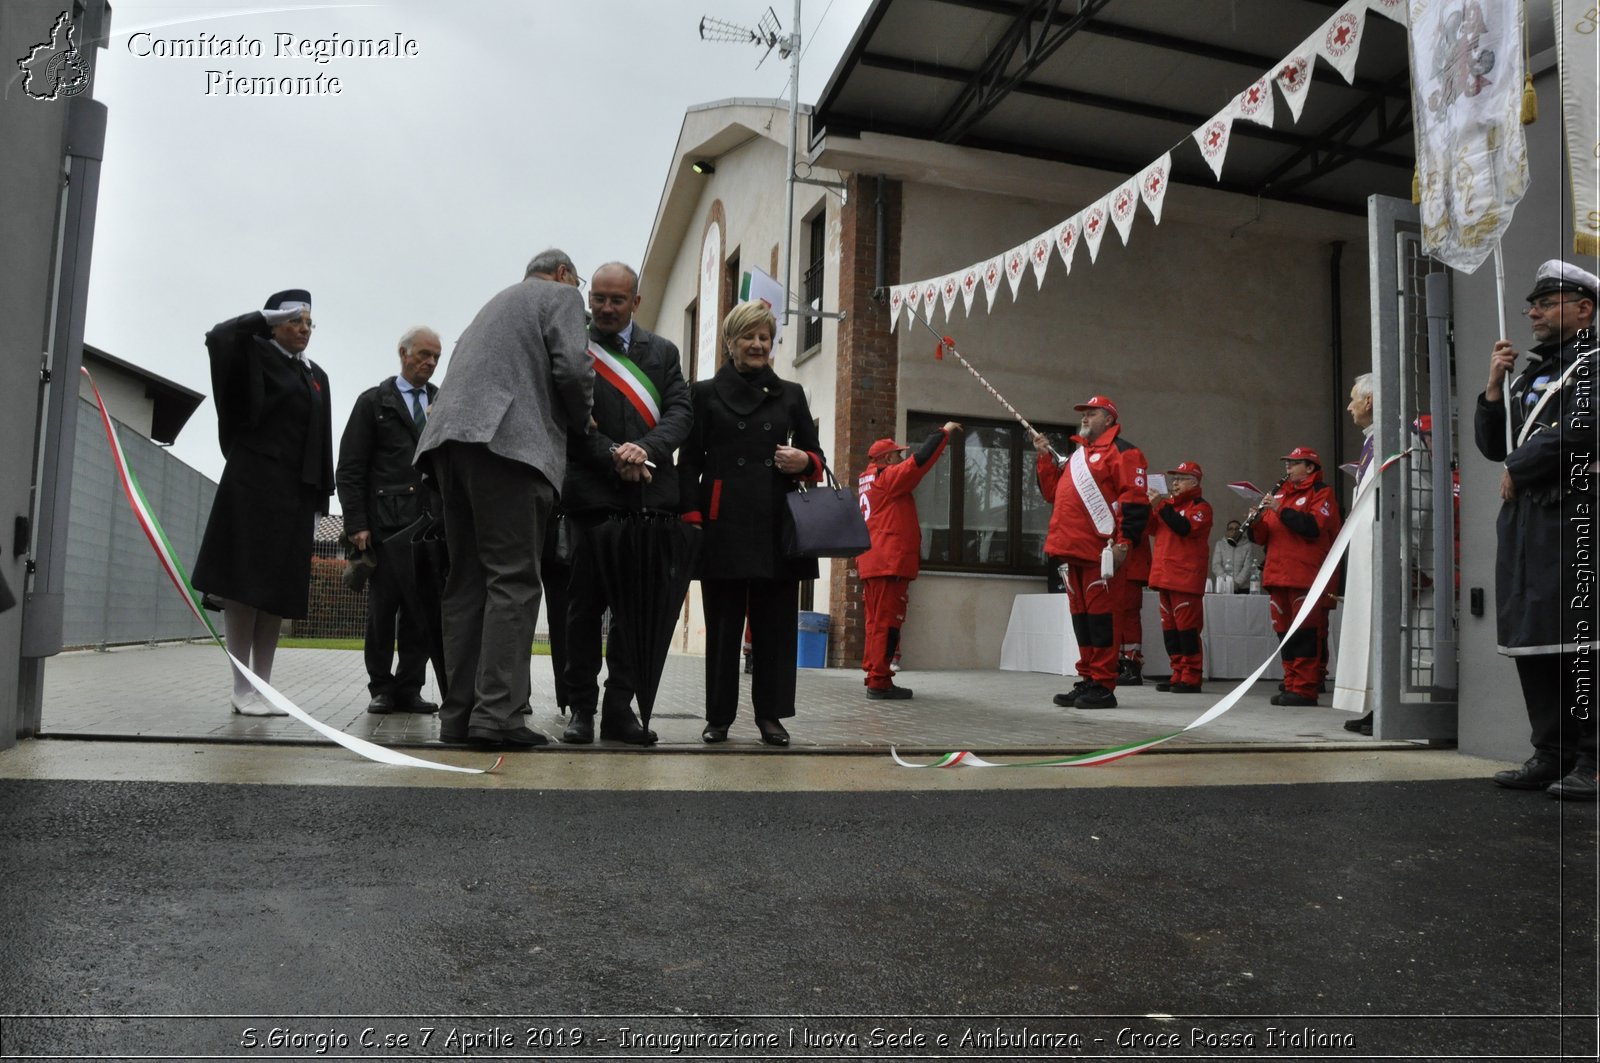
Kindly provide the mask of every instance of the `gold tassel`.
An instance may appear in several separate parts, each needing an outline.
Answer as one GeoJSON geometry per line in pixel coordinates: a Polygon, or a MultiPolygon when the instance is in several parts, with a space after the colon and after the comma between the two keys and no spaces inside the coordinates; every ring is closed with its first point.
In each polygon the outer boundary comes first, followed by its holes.
{"type": "Polygon", "coordinates": [[[1530,36],[1526,8],[1526,3],[1524,3],[1522,34],[1524,53],[1524,66],[1525,74],[1521,107],[1521,125],[1533,125],[1538,119],[1538,102],[1531,75],[1531,57],[1530,36]]]}
{"type": "Polygon", "coordinates": [[[1412,184],[1411,185],[1411,202],[1415,205],[1420,204],[1421,197],[1420,180],[1420,173],[1419,168],[1414,167],[1412,184]]]}
{"type": "Polygon", "coordinates": [[[1600,235],[1584,232],[1576,232],[1574,236],[1574,251],[1579,254],[1591,256],[1600,256],[1600,235]]]}

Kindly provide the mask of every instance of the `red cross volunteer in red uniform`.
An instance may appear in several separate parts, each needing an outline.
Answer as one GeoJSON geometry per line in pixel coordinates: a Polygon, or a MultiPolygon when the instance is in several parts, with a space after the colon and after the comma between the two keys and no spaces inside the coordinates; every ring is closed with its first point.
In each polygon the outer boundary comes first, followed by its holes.
{"type": "Polygon", "coordinates": [[[1124,564],[1132,544],[1140,539],[1149,516],[1145,457],[1139,448],[1121,435],[1115,404],[1107,396],[1097,395],[1074,408],[1081,414],[1079,434],[1073,436],[1066,468],[1057,467],[1044,435],[1034,434],[1040,490],[1053,509],[1045,545],[1046,554],[1063,572],[1073,629],[1081,652],[1076,670],[1080,680],[1071,691],[1054,696],[1057,705],[1087,709],[1110,708],[1117,704],[1114,694],[1119,671],[1114,612],[1124,564]]]}
{"type": "Polygon", "coordinates": [[[1251,538],[1267,550],[1262,582],[1270,596],[1273,631],[1280,636],[1285,689],[1271,699],[1273,705],[1314,707],[1327,671],[1322,650],[1327,635],[1328,611],[1325,601],[1320,601],[1294,636],[1282,639],[1299,609],[1340,528],[1341,521],[1332,492],[1322,481],[1320,456],[1310,447],[1297,447],[1284,457],[1286,479],[1277,492],[1263,499],[1259,518],[1250,528],[1251,538]]]}
{"type": "Polygon", "coordinates": [[[1147,537],[1153,542],[1153,559],[1149,585],[1159,593],[1161,624],[1171,667],[1170,680],[1156,685],[1158,692],[1195,693],[1202,692],[1203,653],[1201,639],[1204,623],[1204,594],[1213,519],[1212,507],[1201,495],[1202,466],[1186,460],[1167,472],[1169,495],[1151,492],[1152,516],[1147,537]]]}
{"type": "Polygon", "coordinates": [[[906,615],[910,582],[916,578],[920,569],[921,530],[913,492],[943,453],[951,433],[961,430],[961,425],[952,421],[930,435],[915,455],[907,456],[909,448],[888,438],[876,440],[869,449],[867,469],[858,476],[858,493],[872,547],[857,558],[857,571],[862,583],[867,628],[863,660],[868,698],[879,700],[900,700],[912,697],[911,689],[894,685],[891,667],[906,615]]]}

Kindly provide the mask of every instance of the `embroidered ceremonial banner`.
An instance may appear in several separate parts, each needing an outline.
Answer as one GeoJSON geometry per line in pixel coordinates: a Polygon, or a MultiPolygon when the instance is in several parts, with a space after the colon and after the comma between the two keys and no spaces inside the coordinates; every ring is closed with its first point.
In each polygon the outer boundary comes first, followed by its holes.
{"type": "Polygon", "coordinates": [[[1473,272],[1496,246],[1527,186],[1528,174],[1525,139],[1520,121],[1522,79],[1521,0],[1412,0],[1410,33],[1413,107],[1424,250],[1458,271],[1473,272]]]}
{"type": "Polygon", "coordinates": [[[1600,256],[1600,102],[1596,102],[1600,87],[1600,14],[1593,3],[1554,0],[1562,110],[1570,172],[1575,253],[1600,256]]]}

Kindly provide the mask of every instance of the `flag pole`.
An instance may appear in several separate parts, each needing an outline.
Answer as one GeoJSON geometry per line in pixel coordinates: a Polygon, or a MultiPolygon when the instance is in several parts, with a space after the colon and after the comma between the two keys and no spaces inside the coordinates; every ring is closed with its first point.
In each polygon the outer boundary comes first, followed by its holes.
{"type": "MultiPolygon", "coordinates": [[[[912,318],[925,327],[939,339],[938,352],[949,351],[1010,414],[1033,436],[1042,436],[1015,407],[1000,394],[961,354],[956,348],[953,339],[938,332],[929,321],[916,312],[911,312],[912,318]]],[[[1047,448],[1057,466],[1065,466],[1066,458],[1062,455],[1047,441],[1047,448]]]]}
{"type": "MultiPolygon", "coordinates": [[[[1499,329],[1499,338],[1508,339],[1508,328],[1506,314],[1505,285],[1505,272],[1501,245],[1498,239],[1493,249],[1499,329]]],[[[1505,410],[1505,448],[1508,455],[1514,448],[1511,402],[1509,391],[1511,376],[1509,369],[1502,383],[1502,399],[1505,410]]]]}

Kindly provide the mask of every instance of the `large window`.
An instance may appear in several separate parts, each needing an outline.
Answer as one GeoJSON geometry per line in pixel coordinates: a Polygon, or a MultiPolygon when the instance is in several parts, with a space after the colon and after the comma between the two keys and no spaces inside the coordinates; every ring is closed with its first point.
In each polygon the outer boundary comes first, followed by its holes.
{"type": "MultiPolygon", "coordinates": [[[[1039,492],[1035,464],[1035,452],[1025,430],[1015,422],[910,412],[907,419],[907,441],[915,450],[927,436],[951,419],[959,420],[966,429],[954,437],[942,460],[917,488],[916,498],[922,529],[922,562],[926,569],[1036,575],[1047,573],[1043,548],[1052,507],[1039,492]]],[[[1061,452],[1074,429],[1061,426],[1037,424],[1061,452]]]]}

